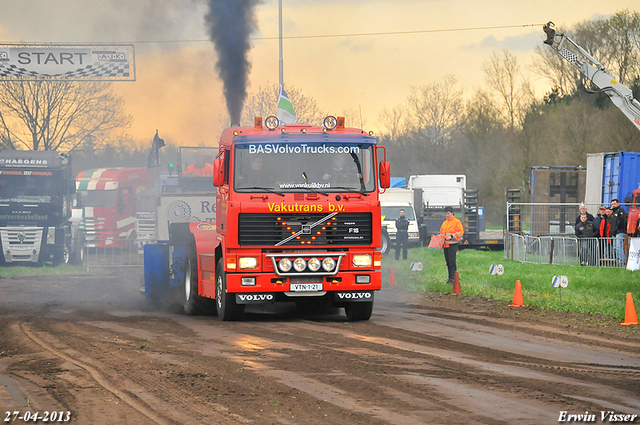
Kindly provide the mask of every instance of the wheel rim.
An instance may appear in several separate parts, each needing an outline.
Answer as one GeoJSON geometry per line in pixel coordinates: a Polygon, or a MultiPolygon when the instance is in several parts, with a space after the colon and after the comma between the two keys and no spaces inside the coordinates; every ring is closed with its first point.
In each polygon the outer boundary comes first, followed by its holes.
{"type": "Polygon", "coordinates": [[[191,271],[191,262],[192,261],[188,260],[186,269],[185,274],[185,278],[184,282],[185,282],[184,288],[185,294],[185,298],[187,301],[190,300],[191,294],[191,278],[192,280],[191,271]]]}
{"type": "Polygon", "coordinates": [[[70,253],[69,248],[65,245],[63,248],[63,262],[64,264],[68,264],[70,259],[70,253]]]}
{"type": "Polygon", "coordinates": [[[220,310],[222,307],[222,276],[218,276],[217,278],[216,289],[216,300],[217,306],[220,310]]]}

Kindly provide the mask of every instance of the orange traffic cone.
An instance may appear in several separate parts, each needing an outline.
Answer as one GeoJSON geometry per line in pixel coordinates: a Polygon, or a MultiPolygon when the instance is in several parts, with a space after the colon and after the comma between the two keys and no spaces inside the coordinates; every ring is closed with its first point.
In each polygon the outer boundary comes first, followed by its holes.
{"type": "Polygon", "coordinates": [[[633,301],[632,294],[629,292],[626,297],[625,320],[625,322],[620,324],[626,326],[631,325],[637,325],[639,324],[634,303],[633,301]]]}
{"type": "Polygon", "coordinates": [[[389,286],[395,286],[397,285],[397,281],[396,280],[395,275],[391,267],[389,269],[389,286]]]}
{"type": "Polygon", "coordinates": [[[515,289],[514,293],[513,302],[510,306],[514,307],[518,307],[523,306],[523,302],[521,286],[520,280],[517,280],[515,289]]]}
{"type": "Polygon", "coordinates": [[[461,294],[461,289],[458,271],[455,271],[454,281],[452,291],[453,294],[461,294]]]}

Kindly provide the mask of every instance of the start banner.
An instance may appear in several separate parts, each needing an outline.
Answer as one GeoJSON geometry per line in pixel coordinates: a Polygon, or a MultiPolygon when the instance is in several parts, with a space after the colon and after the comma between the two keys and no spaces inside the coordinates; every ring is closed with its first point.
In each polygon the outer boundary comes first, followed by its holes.
{"type": "Polygon", "coordinates": [[[97,80],[120,81],[135,81],[135,60],[134,45],[130,44],[112,45],[70,45],[57,44],[53,45],[41,44],[37,45],[27,44],[0,44],[0,80],[16,80],[61,79],[71,81],[93,81],[97,80]]]}

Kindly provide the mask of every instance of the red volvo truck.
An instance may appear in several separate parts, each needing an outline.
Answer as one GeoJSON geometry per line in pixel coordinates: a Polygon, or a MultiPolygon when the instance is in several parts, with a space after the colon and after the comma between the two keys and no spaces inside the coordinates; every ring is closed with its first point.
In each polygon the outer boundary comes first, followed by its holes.
{"type": "Polygon", "coordinates": [[[136,239],[136,215],[139,204],[138,194],[151,186],[151,181],[148,168],[131,168],[117,167],[86,170],[79,173],[76,178],[77,197],[79,206],[84,211],[80,227],[85,235],[85,242],[87,247],[128,248],[136,239]]]}
{"type": "Polygon", "coordinates": [[[145,246],[145,295],[153,300],[178,299],[187,314],[215,312],[222,321],[241,319],[247,304],[293,301],[301,308],[315,310],[320,306],[344,307],[348,320],[368,320],[372,313],[375,291],[381,289],[381,254],[377,249],[381,243],[381,215],[378,189],[390,186],[390,169],[385,150],[370,133],[344,126],[344,118],[326,117],[323,126],[299,125],[281,125],[276,117],[256,118],[253,127],[230,127],[223,131],[219,143],[219,152],[213,164],[213,184],[216,188],[216,222],[171,223],[168,240],[145,246]]]}

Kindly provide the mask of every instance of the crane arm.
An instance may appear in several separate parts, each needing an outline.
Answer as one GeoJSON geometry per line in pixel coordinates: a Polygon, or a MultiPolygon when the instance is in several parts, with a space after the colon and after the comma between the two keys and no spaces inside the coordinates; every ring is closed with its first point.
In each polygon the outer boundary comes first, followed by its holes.
{"type": "Polygon", "coordinates": [[[583,76],[591,81],[610,98],[614,105],[618,107],[636,127],[640,130],[640,102],[633,98],[633,94],[631,89],[618,82],[605,67],[594,58],[590,54],[564,33],[558,33],[553,29],[554,25],[553,22],[549,22],[543,26],[543,30],[547,35],[547,39],[543,42],[550,46],[562,57],[574,66],[583,76]]]}

